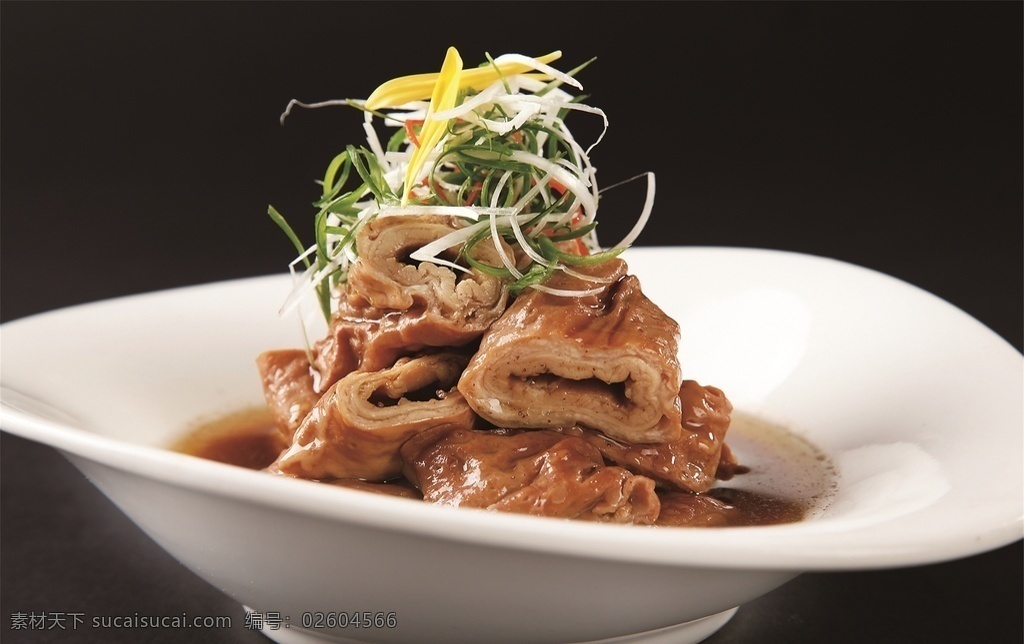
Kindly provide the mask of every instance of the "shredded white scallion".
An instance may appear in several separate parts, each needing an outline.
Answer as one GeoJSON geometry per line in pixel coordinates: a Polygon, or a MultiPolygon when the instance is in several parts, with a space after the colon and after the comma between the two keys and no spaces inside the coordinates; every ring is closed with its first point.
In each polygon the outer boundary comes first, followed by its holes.
{"type": "MultiPolygon", "coordinates": [[[[617,244],[612,248],[617,249],[623,249],[629,247],[641,233],[649,219],[653,208],[656,189],[655,175],[651,171],[646,173],[647,183],[647,194],[641,214],[636,223],[629,233],[617,244]]],[[[638,175],[635,179],[645,175],[638,175]]]]}

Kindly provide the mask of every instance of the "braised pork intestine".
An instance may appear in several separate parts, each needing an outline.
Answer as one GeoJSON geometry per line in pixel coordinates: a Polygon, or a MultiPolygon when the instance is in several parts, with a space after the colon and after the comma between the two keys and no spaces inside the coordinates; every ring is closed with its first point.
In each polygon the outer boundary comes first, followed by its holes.
{"type": "Polygon", "coordinates": [[[393,366],[377,371],[358,371],[350,373],[332,385],[308,413],[296,430],[291,444],[271,467],[279,472],[301,478],[324,479],[355,478],[373,482],[383,482],[400,475],[403,471],[398,449],[409,439],[424,430],[440,426],[471,427],[475,422],[474,414],[455,385],[467,358],[454,352],[399,358],[393,366]]]}
{"type": "MultiPolygon", "coordinates": [[[[362,228],[356,239],[359,261],[353,264],[346,282],[336,297],[337,304],[327,335],[315,344],[311,363],[316,389],[321,392],[354,370],[378,370],[391,366],[399,357],[410,355],[429,347],[460,347],[476,341],[505,310],[508,302],[508,290],[501,280],[471,267],[461,271],[431,262],[414,262],[407,257],[417,249],[458,229],[458,219],[450,216],[398,216],[378,217],[362,228]]],[[[473,248],[474,258],[487,265],[499,264],[494,244],[480,244],[473,248]]],[[[461,247],[452,252],[453,257],[462,251],[461,247]]]]}
{"type": "MultiPolygon", "coordinates": [[[[483,336],[480,346],[460,380],[459,388],[479,415],[497,426],[521,428],[555,428],[582,424],[614,439],[636,443],[664,443],[679,439],[682,433],[679,391],[681,376],[678,360],[679,325],[643,294],[637,277],[628,274],[625,261],[613,258],[584,272],[603,286],[594,294],[570,297],[534,290],[521,294],[483,336]]],[[[553,289],[581,289],[590,285],[580,277],[558,274],[546,283],[553,289]]]]}
{"type": "MultiPolygon", "coordinates": [[[[722,390],[681,378],[678,324],[644,294],[639,280],[619,258],[549,278],[546,291],[528,289],[513,297],[501,280],[474,269],[459,270],[410,259],[411,250],[458,228],[453,217],[381,217],[363,228],[356,240],[361,253],[338,297],[328,332],[309,352],[297,348],[268,350],[257,359],[268,407],[288,445],[268,471],[361,489],[378,489],[389,481],[401,481],[401,495],[432,503],[565,518],[650,525],[716,525],[710,514],[723,512],[721,501],[686,501],[736,472],[738,464],[725,443],[732,406],[722,390]],[[551,291],[586,288],[587,295],[569,297],[551,291]]],[[[485,244],[481,261],[498,261],[485,244]]]]}
{"type": "Polygon", "coordinates": [[[618,523],[654,524],[659,514],[660,506],[653,479],[633,474],[623,467],[605,465],[599,450],[583,440],[548,430],[523,431],[507,430],[472,430],[456,427],[439,427],[419,434],[409,439],[401,449],[405,477],[419,488],[426,501],[441,505],[478,508],[551,517],[580,519],[618,523]]]}

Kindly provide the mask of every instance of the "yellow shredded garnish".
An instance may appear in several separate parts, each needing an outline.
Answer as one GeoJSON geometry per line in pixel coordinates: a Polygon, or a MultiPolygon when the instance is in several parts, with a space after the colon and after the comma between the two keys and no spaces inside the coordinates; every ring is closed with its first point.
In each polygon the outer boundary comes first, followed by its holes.
{"type": "Polygon", "coordinates": [[[459,92],[459,81],[463,66],[463,62],[457,50],[453,47],[449,47],[440,72],[437,76],[419,139],[419,145],[413,153],[406,170],[402,196],[402,206],[408,205],[408,199],[417,176],[424,164],[427,157],[444,135],[448,119],[434,119],[432,114],[454,108],[459,92]]]}
{"type": "MultiPolygon", "coordinates": [[[[400,106],[414,101],[425,100],[434,92],[440,73],[425,73],[400,77],[387,81],[374,90],[365,103],[365,107],[370,110],[400,106]]],[[[506,62],[463,71],[460,76],[458,88],[481,91],[501,77],[525,73],[532,69],[525,64],[517,62],[506,62]]],[[[556,51],[533,60],[546,64],[561,58],[561,51],[556,51]]]]}

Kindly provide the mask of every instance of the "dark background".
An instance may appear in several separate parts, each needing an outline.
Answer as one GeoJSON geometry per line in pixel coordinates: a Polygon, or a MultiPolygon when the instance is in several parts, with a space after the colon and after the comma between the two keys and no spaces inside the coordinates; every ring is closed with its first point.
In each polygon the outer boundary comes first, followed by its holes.
{"type": "MultiPolygon", "coordinates": [[[[637,244],[707,245],[776,248],[832,257],[892,274],[958,305],[1021,350],[1022,323],[1022,149],[1022,2],[685,3],[607,2],[290,2],[18,2],[0,1],[2,319],[6,321],[71,304],[170,287],[284,271],[294,252],[266,214],[268,203],[280,209],[307,240],[317,177],[345,143],[361,142],[361,115],[347,107],[295,112],[283,127],[277,119],[290,98],[308,101],[367,96],[378,83],[395,75],[437,70],[449,45],[457,46],[469,67],[491,54],[564,52],[561,69],[598,57],[580,77],[591,104],[607,110],[612,127],[592,156],[603,186],[651,169],[660,187],[652,221],[637,244]]],[[[242,627],[242,609],[162,553],[52,449],[2,435],[2,599],[0,635],[9,641],[177,641],[184,632],[9,631],[13,612],[84,612],[88,616],[151,614],[233,615],[236,627],[228,631],[188,631],[192,642],[258,642],[261,636],[242,627]]],[[[743,608],[711,642],[1021,642],[1022,554],[1021,542],[968,559],[902,570],[807,574],[743,608]]],[[[642,198],[625,190],[601,205],[601,240],[612,245],[632,226],[642,198]]],[[[580,113],[569,121],[579,138],[592,142],[599,120],[580,113]]],[[[967,464],[967,476],[984,476],[984,464],[967,464]]]]}

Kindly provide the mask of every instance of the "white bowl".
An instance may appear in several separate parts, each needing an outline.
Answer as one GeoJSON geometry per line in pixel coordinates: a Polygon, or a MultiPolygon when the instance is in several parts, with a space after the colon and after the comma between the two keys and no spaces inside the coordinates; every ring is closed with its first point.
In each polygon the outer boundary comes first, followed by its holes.
{"type": "Polygon", "coordinates": [[[649,296],[681,323],[683,375],[723,389],[739,411],[785,425],[823,450],[837,467],[838,485],[829,505],[804,521],[784,525],[712,529],[617,526],[449,508],[268,475],[187,456],[165,448],[198,422],[263,402],[254,357],[266,348],[302,346],[297,322],[276,315],[291,286],[287,276],[254,278],[134,296],[37,315],[3,325],[2,428],[59,449],[151,537],[201,577],[260,615],[281,616],[265,633],[279,642],[331,637],[349,642],[475,642],[700,641],[725,624],[736,608],[806,571],[900,567],[965,557],[1010,543],[1023,536],[1024,371],[1021,354],[970,316],[924,291],[881,274],[832,260],[783,252],[724,248],[640,248],[625,256],[649,296]]]}

